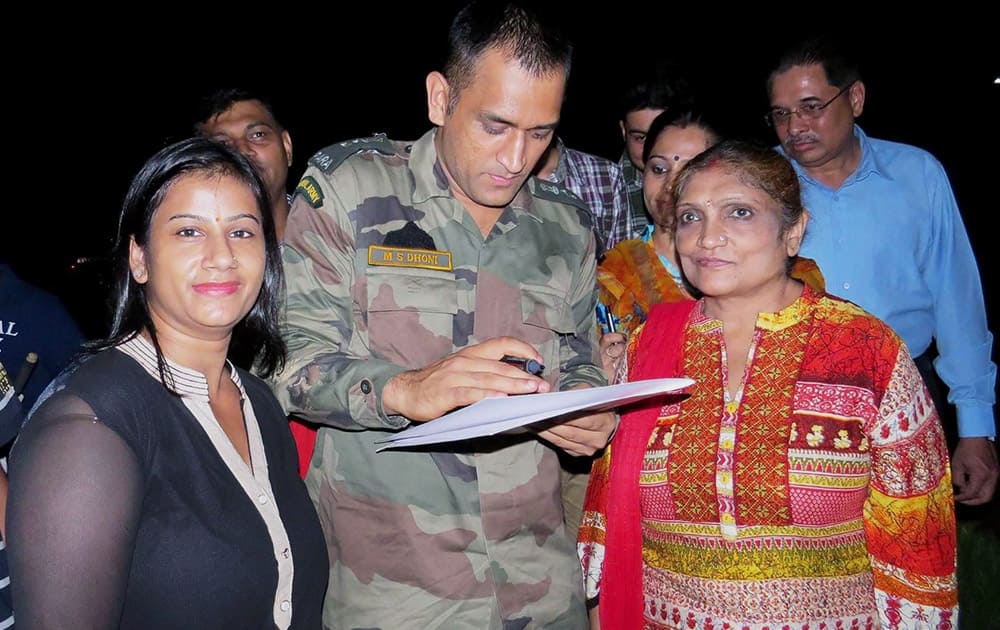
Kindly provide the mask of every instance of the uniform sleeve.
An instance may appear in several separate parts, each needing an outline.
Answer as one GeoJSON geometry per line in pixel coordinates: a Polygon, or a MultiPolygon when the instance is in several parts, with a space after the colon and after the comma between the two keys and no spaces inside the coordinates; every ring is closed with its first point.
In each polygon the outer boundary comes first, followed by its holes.
{"type": "Polygon", "coordinates": [[[929,250],[921,273],[934,298],[934,335],[939,356],[935,361],[936,371],[949,388],[948,401],[956,407],[959,433],[961,437],[995,436],[994,410],[997,367],[991,359],[993,337],[988,328],[979,269],[951,187],[944,169],[938,161],[928,156],[924,176],[931,207],[932,237],[927,243],[929,250]]]}
{"type": "Polygon", "coordinates": [[[117,432],[101,422],[87,405],[75,397],[59,393],[42,404],[26,424],[10,455],[10,482],[7,532],[12,594],[16,605],[17,626],[29,628],[116,628],[121,617],[143,496],[143,476],[137,455],[117,432]]]}
{"type": "Polygon", "coordinates": [[[956,525],[947,449],[939,418],[919,373],[901,342],[895,365],[880,406],[877,420],[868,432],[871,447],[872,469],[869,496],[864,506],[863,521],[874,578],[875,599],[883,627],[916,627],[919,619],[930,627],[949,627],[946,622],[955,623],[957,613],[956,556],[956,525]]]}
{"type": "Polygon", "coordinates": [[[595,253],[596,241],[592,233],[587,231],[587,246],[581,262],[581,269],[574,279],[570,295],[570,306],[576,333],[572,335],[563,335],[560,339],[560,361],[561,371],[559,390],[565,390],[580,384],[588,384],[594,386],[606,385],[607,381],[602,369],[598,353],[599,349],[597,338],[596,313],[597,295],[596,270],[597,265],[595,253]]]}
{"type": "Polygon", "coordinates": [[[381,395],[386,382],[405,368],[372,356],[366,328],[353,297],[355,281],[356,232],[349,213],[360,205],[357,178],[350,165],[343,165],[329,175],[312,165],[304,173],[303,182],[308,182],[310,194],[296,194],[291,208],[283,244],[286,296],[283,333],[288,349],[287,366],[271,380],[274,390],[287,413],[301,416],[313,422],[351,429],[403,427],[408,421],[401,416],[386,416],[381,405],[381,395]]]}

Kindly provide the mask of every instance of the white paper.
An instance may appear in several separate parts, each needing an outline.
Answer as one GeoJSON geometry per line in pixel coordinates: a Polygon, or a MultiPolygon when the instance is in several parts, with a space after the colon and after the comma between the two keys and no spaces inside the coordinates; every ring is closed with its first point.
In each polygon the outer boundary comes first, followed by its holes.
{"type": "Polygon", "coordinates": [[[597,411],[611,408],[654,396],[679,390],[695,383],[690,378],[663,378],[644,380],[608,386],[556,392],[488,398],[430,421],[415,425],[379,442],[385,444],[376,450],[440,443],[493,435],[533,423],[580,411],[597,411]]]}

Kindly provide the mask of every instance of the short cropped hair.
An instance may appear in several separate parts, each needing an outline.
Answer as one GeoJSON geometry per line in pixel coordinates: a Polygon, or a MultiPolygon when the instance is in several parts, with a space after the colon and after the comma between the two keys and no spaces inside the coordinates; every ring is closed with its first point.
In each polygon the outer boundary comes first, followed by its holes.
{"type": "Polygon", "coordinates": [[[781,55],[768,77],[766,87],[768,96],[770,96],[774,80],[777,76],[796,66],[821,65],[829,84],[839,89],[845,88],[862,79],[858,64],[847,52],[847,47],[842,45],[835,39],[829,36],[824,36],[802,40],[787,48],[781,55]]]}
{"type": "Polygon", "coordinates": [[[448,52],[443,72],[451,91],[446,112],[453,112],[461,91],[473,83],[477,65],[484,53],[492,49],[506,53],[532,76],[541,77],[561,69],[567,81],[570,75],[573,48],[568,39],[554,21],[549,21],[545,15],[514,2],[492,2],[488,0],[474,0],[458,12],[451,25],[448,40],[448,52]]]}
{"type": "Polygon", "coordinates": [[[194,135],[203,135],[204,125],[213,119],[231,108],[234,104],[247,101],[258,101],[274,120],[281,132],[284,128],[276,114],[274,106],[270,99],[262,93],[245,88],[235,87],[228,87],[216,90],[202,97],[198,102],[193,131],[194,135]]]}

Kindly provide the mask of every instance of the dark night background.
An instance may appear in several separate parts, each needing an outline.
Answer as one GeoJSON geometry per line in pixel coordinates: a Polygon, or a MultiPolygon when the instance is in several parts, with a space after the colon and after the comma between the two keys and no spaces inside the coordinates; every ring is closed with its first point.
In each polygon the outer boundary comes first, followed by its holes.
{"type": "MultiPolygon", "coordinates": [[[[215,87],[241,85],[268,91],[296,146],[288,185],[293,188],[310,154],[330,143],[377,132],[413,140],[428,128],[423,77],[442,63],[448,24],[459,2],[402,6],[367,2],[349,10],[340,3],[319,13],[229,6],[230,16],[203,8],[189,14],[171,6],[171,16],[152,13],[122,24],[73,8],[33,32],[38,39],[29,50],[4,44],[9,75],[5,101],[14,109],[7,131],[18,140],[7,171],[14,189],[0,229],[0,257],[9,260],[21,276],[60,295],[90,336],[105,332],[104,257],[113,239],[119,205],[132,175],[156,149],[189,133],[197,97],[215,87]],[[82,256],[92,262],[73,265],[82,256]]],[[[764,123],[764,79],[777,52],[793,38],[832,29],[850,39],[862,63],[868,98],[860,122],[870,136],[915,144],[934,153],[949,172],[980,265],[992,331],[998,331],[997,247],[992,238],[1000,177],[998,118],[1000,114],[1000,47],[986,9],[954,15],[922,15],[910,4],[905,29],[899,16],[874,19],[858,15],[836,24],[809,14],[793,3],[773,3],[739,11],[711,3],[661,9],[659,4],[633,2],[607,9],[585,9],[581,3],[546,3],[563,9],[577,51],[559,132],[569,146],[617,160],[622,148],[615,105],[626,66],[662,59],[679,64],[729,134],[774,142],[764,123]]]]}

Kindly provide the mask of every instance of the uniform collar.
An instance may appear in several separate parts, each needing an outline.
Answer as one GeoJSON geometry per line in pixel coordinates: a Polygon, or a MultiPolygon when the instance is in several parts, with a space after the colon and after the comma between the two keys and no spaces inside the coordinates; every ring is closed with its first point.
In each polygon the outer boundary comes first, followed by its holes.
{"type": "Polygon", "coordinates": [[[559,136],[555,136],[555,149],[558,153],[557,165],[551,174],[546,180],[553,183],[561,184],[566,181],[568,174],[568,159],[565,145],[559,136]]]}
{"type": "Polygon", "coordinates": [[[412,145],[409,158],[410,170],[414,178],[413,201],[417,203],[422,203],[434,197],[450,197],[451,193],[448,181],[442,167],[439,163],[435,145],[436,127],[428,131],[412,145]]]}

